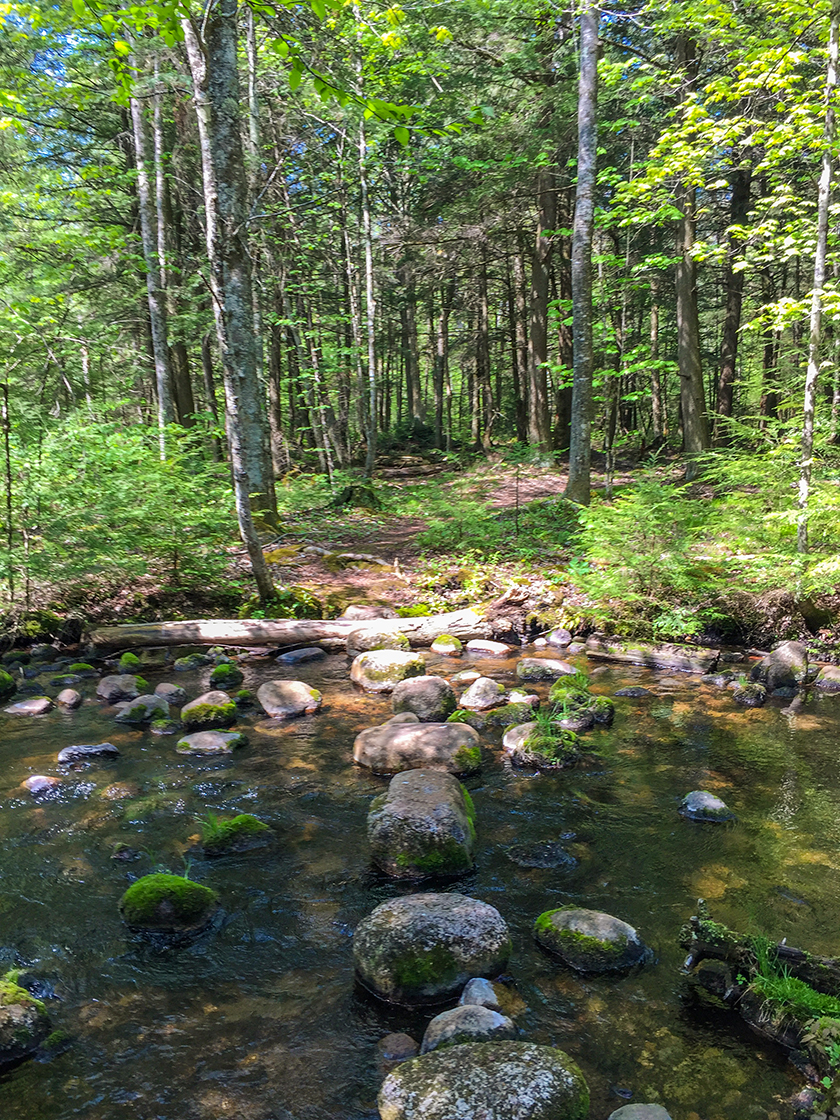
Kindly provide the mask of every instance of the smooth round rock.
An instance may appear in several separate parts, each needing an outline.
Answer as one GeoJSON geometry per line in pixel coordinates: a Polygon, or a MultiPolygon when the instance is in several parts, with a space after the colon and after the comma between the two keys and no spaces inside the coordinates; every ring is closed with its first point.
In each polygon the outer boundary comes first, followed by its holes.
{"type": "Polygon", "coordinates": [[[506,658],[513,652],[512,647],[506,644],[485,639],[472,639],[466,643],[465,650],[470,654],[477,657],[493,657],[506,658]]]}
{"type": "Polygon", "coordinates": [[[167,682],[161,682],[154,688],[155,695],[162,697],[169,704],[175,706],[181,706],[187,702],[187,693],[185,689],[167,682]]]}
{"type": "Polygon", "coordinates": [[[463,643],[457,638],[451,635],[441,635],[435,638],[430,647],[432,652],[441,655],[453,657],[460,657],[463,652],[463,643]]]}
{"type": "Polygon", "coordinates": [[[207,730],[230,727],[237,719],[235,703],[226,692],[219,690],[212,690],[198,697],[181,708],[180,717],[187,729],[207,730]]]}
{"type": "Polygon", "coordinates": [[[570,1057],[556,1048],[524,1042],[502,1041],[465,1044],[441,1049],[403,1063],[385,1079],[377,1099],[381,1120],[513,1120],[585,1120],[589,1111],[589,1090],[581,1071],[570,1057]]]}
{"type": "Polygon", "coordinates": [[[416,724],[420,723],[418,716],[413,712],[401,712],[390,717],[385,722],[385,724],[416,724]]]}
{"type": "Polygon", "coordinates": [[[555,841],[545,841],[532,844],[520,844],[511,846],[506,853],[509,859],[521,867],[536,869],[566,869],[570,870],[578,866],[578,860],[563,848],[562,843],[555,841]]]}
{"type": "Polygon", "coordinates": [[[502,1009],[493,983],[488,979],[481,977],[471,979],[465,987],[459,999],[459,1006],[466,1005],[475,1005],[484,1007],[500,1013],[502,1009]]]}
{"type": "Polygon", "coordinates": [[[568,662],[562,660],[543,658],[523,658],[517,663],[516,670],[517,680],[527,682],[554,681],[563,676],[575,674],[577,670],[568,662]]]}
{"type": "Polygon", "coordinates": [[[656,1104],[634,1103],[620,1107],[609,1115],[608,1120],[671,1120],[671,1116],[663,1106],[656,1104]]]}
{"type": "Polygon", "coordinates": [[[273,719],[288,719],[317,712],[322,704],[322,696],[320,692],[304,682],[278,680],[263,683],[257,691],[257,699],[267,714],[273,719]]]}
{"type": "Polygon", "coordinates": [[[69,710],[74,710],[81,706],[82,702],[82,696],[77,690],[70,688],[66,688],[59,692],[56,699],[58,705],[69,710]]]}
{"type": "Polygon", "coordinates": [[[652,954],[633,927],[612,915],[592,910],[569,906],[545,912],[536,920],[534,930],[536,940],[545,948],[558,955],[567,964],[578,971],[592,973],[623,970],[649,960],[652,954]]]}
{"type": "Polygon", "coordinates": [[[425,675],[425,662],[421,655],[414,652],[380,649],[361,653],[354,659],[350,673],[351,680],[366,691],[375,692],[391,692],[399,682],[407,678],[425,675]]]}
{"type": "Polygon", "coordinates": [[[167,719],[169,715],[169,704],[164,697],[153,694],[145,694],[137,697],[124,705],[115,717],[116,721],[123,723],[139,724],[151,722],[153,720],[167,719]]]}
{"type": "Polygon", "coordinates": [[[458,672],[451,677],[451,683],[464,684],[468,685],[480,679],[481,675],[477,670],[467,669],[458,672]]]}
{"type": "Polygon", "coordinates": [[[377,1044],[377,1049],[382,1059],[386,1062],[402,1062],[418,1055],[419,1051],[419,1046],[415,1039],[403,1032],[396,1032],[384,1036],[377,1044]]]}
{"type": "Polygon", "coordinates": [[[471,773],[481,766],[481,748],[478,733],[468,725],[455,723],[399,724],[390,723],[363,730],[354,740],[353,755],[356,762],[379,774],[393,774],[412,769],[445,770],[454,774],[471,773]]]}
{"type": "Polygon", "coordinates": [[[486,903],[458,894],[421,893],[383,902],[361,922],[354,935],[353,955],[357,976],[362,984],[381,999],[402,1005],[414,1006],[445,1001],[460,992],[468,980],[475,976],[495,976],[502,972],[510,958],[511,944],[507,925],[497,910],[486,903]]]}
{"type": "Polygon", "coordinates": [[[395,713],[412,712],[423,722],[443,722],[456,709],[457,699],[451,684],[443,678],[435,676],[421,676],[409,678],[398,683],[394,689],[392,696],[392,708],[395,713]]]}
{"type": "Polygon", "coordinates": [[[751,668],[750,680],[763,684],[770,693],[781,687],[791,687],[797,689],[808,678],[809,660],[807,647],[803,643],[795,641],[787,641],[782,643],[751,668]]]}
{"type": "Polygon", "coordinates": [[[354,620],[368,620],[397,618],[398,614],[392,606],[384,604],[360,603],[348,605],[339,617],[343,619],[354,620]]]}
{"type": "Polygon", "coordinates": [[[72,745],[62,749],[57,756],[57,761],[61,764],[101,757],[112,758],[118,757],[120,753],[117,747],[113,744],[105,742],[100,744],[90,745],[72,745]]]}
{"type": "Polygon", "coordinates": [[[502,704],[505,700],[505,687],[498,682],[489,677],[479,677],[465,691],[458,702],[459,707],[467,710],[478,711],[484,711],[502,704]]]}
{"type": "Polygon", "coordinates": [[[46,797],[56,792],[61,785],[61,779],[53,776],[35,775],[31,775],[22,783],[22,787],[34,797],[46,797]]]}
{"type": "Polygon", "coordinates": [[[692,820],[713,823],[723,823],[735,819],[735,815],[720,798],[707,791],[701,790],[691,791],[681,802],[678,811],[682,816],[692,820]]]}
{"type": "Polygon", "coordinates": [[[225,755],[232,754],[235,749],[246,744],[246,737],[238,732],[227,732],[216,730],[196,732],[183,737],[176,743],[176,751],[180,754],[203,755],[225,755]]]}
{"type": "Polygon", "coordinates": [[[277,663],[291,665],[303,664],[322,660],[326,658],[326,653],[321,647],[309,647],[303,649],[286,652],[280,655],[275,659],[277,663]]]}
{"type": "Polygon", "coordinates": [[[459,875],[472,866],[475,832],[463,788],[451,774],[439,771],[415,769],[396,775],[389,784],[387,792],[374,800],[367,818],[367,833],[373,862],[394,878],[420,878],[430,875],[459,875]]]}
{"type": "Polygon", "coordinates": [[[245,676],[237,665],[229,661],[224,661],[216,664],[210,675],[209,682],[212,687],[225,690],[232,690],[241,685],[245,676]]]}
{"type": "Polygon", "coordinates": [[[452,1046],[473,1042],[484,1042],[515,1039],[517,1032],[512,1019],[482,1005],[466,1004],[443,1012],[432,1019],[426,1029],[421,1045],[420,1053],[425,1054],[448,1046],[452,1046]]]}
{"type": "Polygon", "coordinates": [[[129,674],[117,674],[104,677],[98,682],[96,689],[96,696],[109,704],[114,704],[118,701],[125,700],[132,700],[138,697],[141,692],[141,684],[136,676],[129,674]]]}
{"type": "Polygon", "coordinates": [[[39,697],[35,697],[17,702],[4,709],[5,713],[13,715],[34,716],[42,715],[51,710],[54,706],[52,700],[48,697],[43,696],[39,697]]]}
{"type": "Polygon", "coordinates": [[[548,644],[557,648],[566,648],[572,643],[572,634],[566,629],[562,628],[558,628],[553,630],[546,635],[546,640],[548,644]]]}

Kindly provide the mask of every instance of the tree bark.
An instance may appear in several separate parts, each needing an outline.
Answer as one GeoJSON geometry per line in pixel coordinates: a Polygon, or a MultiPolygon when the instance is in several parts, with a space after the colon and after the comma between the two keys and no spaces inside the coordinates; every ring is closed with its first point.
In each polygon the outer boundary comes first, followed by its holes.
{"type": "MultiPolygon", "coordinates": [[[[751,170],[747,168],[734,171],[731,177],[730,226],[724,282],[726,293],[726,308],[722,334],[717,408],[718,416],[730,418],[733,413],[733,400],[744,282],[744,271],[735,267],[739,257],[739,247],[743,240],[731,228],[745,224],[750,202],[751,170]]],[[[716,444],[725,445],[730,442],[726,427],[718,423],[716,427],[716,444]]]]}
{"type": "Polygon", "coordinates": [[[551,452],[551,432],[546,365],[548,358],[548,308],[550,267],[556,211],[556,187],[555,178],[551,171],[543,169],[539,172],[537,189],[538,207],[538,219],[532,263],[528,339],[528,438],[531,446],[543,453],[551,452]]]}
{"type": "Polygon", "coordinates": [[[590,500],[591,422],[593,369],[591,256],[594,221],[597,145],[597,68],[599,12],[590,2],[582,12],[580,28],[580,67],[578,109],[578,150],[577,181],[572,250],[572,279],[574,368],[569,472],[565,495],[570,500],[586,506],[590,500]]]}
{"type": "Polygon", "coordinates": [[[798,498],[799,514],[797,526],[797,550],[801,553],[808,552],[808,506],[812,474],[816,397],[819,371],[820,355],[823,286],[825,282],[829,211],[832,177],[832,159],[836,133],[834,98],[838,77],[838,45],[840,41],[840,0],[832,0],[829,42],[829,57],[825,90],[825,118],[823,138],[824,142],[818,191],[817,220],[817,240],[809,328],[808,364],[805,384],[798,498]]]}

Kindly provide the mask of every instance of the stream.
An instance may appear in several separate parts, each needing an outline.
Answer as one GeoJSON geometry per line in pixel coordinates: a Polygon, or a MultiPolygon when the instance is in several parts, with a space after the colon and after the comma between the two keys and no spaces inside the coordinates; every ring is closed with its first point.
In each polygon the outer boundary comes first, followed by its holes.
{"type": "MultiPolygon", "coordinates": [[[[752,711],[697,677],[622,667],[600,668],[591,679],[595,694],[641,684],[654,695],[617,699],[615,724],[586,734],[584,744],[596,753],[574,769],[553,774],[513,770],[502,761],[499,732],[485,734],[483,771],[465,782],[476,804],[478,837],[476,870],[454,883],[396,884],[370,868],[365,835],[369,803],[387,784],[351,761],[354,735],[391,715],[390,698],[362,694],[349,683],[349,659],[335,653],[318,663],[282,667],[271,659],[242,663],[246,689],[272,679],[302,679],[324,692],[321,713],[279,725],[251,711],[238,722],[250,744],[227,759],[176,755],[176,739],[114,723],[112,710],[94,699],[96,681],[83,681],[84,706],[33,718],[0,714],[3,760],[0,788],[0,965],[24,963],[56,989],[47,1004],[54,1026],[68,1031],[72,1044],[48,1060],[30,1061],[0,1076],[0,1115],[5,1120],[220,1120],[376,1120],[376,1095],[383,1076],[375,1044],[389,1031],[406,1031],[419,1040],[433,1013],[383,1005],[353,984],[352,930],[379,902],[423,888],[459,891],[493,904],[510,925],[514,948],[508,975],[522,1003],[515,1020],[524,1040],[560,1046],[580,1064],[592,1090],[591,1120],[603,1120],[624,1102],[658,1101],[678,1120],[790,1120],[789,1099],[804,1083],[781,1051],[751,1034],[738,1018],[698,1011],[687,997],[677,932],[703,896],[716,919],[743,932],[759,932],[823,954],[837,954],[840,922],[840,697],[816,696],[795,716],[780,699],[752,711]],[[568,903],[606,911],[632,924],[656,953],[656,964],[620,977],[576,975],[537,947],[530,931],[538,913],[568,903]],[[225,916],[215,929],[187,948],[160,952],[128,935],[116,906],[132,879],[155,869],[187,874],[218,891],[225,916]],[[195,852],[199,815],[253,812],[276,831],[274,848],[210,861],[195,852]],[[681,797],[699,787],[715,792],[738,814],[737,823],[718,827],[685,821],[676,812],[681,797]],[[571,869],[521,868],[507,854],[512,846],[559,839],[579,863],[571,869]],[[121,756],[69,771],[55,764],[62,746],[105,741],[118,745],[121,756]],[[36,802],[19,784],[31,774],[62,775],[60,796],[36,802]],[[141,852],[133,863],[110,858],[117,841],[141,852]]],[[[513,687],[515,660],[446,659],[424,651],[429,671],[450,677],[463,668],[475,668],[513,687]]],[[[210,667],[199,671],[142,670],[151,687],[166,679],[185,688],[191,699],[208,689],[210,667]]],[[[590,673],[594,665],[580,656],[569,660],[590,673]]],[[[545,697],[548,685],[528,686],[545,697]]]]}

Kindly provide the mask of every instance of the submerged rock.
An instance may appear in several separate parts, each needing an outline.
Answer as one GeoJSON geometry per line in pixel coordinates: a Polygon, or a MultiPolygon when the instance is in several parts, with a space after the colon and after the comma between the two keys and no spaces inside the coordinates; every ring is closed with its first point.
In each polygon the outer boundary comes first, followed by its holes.
{"type": "Polygon", "coordinates": [[[176,744],[176,751],[180,754],[203,755],[227,755],[247,743],[246,737],[238,732],[228,732],[216,730],[196,732],[182,737],[176,744]]]}
{"type": "Polygon", "coordinates": [[[171,933],[198,932],[209,924],[217,909],[217,895],[211,889],[176,875],[157,873],[142,877],[129,887],[120,900],[119,909],[123,919],[131,929],[150,932],[171,933]]]}
{"type": "Polygon", "coordinates": [[[707,791],[697,790],[689,793],[681,802],[678,810],[681,815],[691,820],[715,823],[721,823],[735,819],[735,815],[720,798],[707,791]]]}
{"type": "Polygon", "coordinates": [[[472,867],[475,832],[471,800],[457,780],[450,774],[432,770],[411,770],[393,777],[386,793],[374,799],[367,819],[367,831],[373,862],[389,875],[398,878],[420,878],[430,875],[457,875],[472,867]]]}
{"type": "Polygon", "coordinates": [[[568,661],[544,658],[522,658],[516,665],[516,675],[518,680],[527,682],[554,681],[563,676],[576,674],[577,670],[568,661]]]}
{"type": "Polygon", "coordinates": [[[280,655],[275,659],[277,663],[292,665],[303,664],[322,660],[326,658],[326,653],[321,647],[309,647],[303,649],[288,651],[280,655]]]}
{"type": "Polygon", "coordinates": [[[398,683],[394,689],[392,697],[392,708],[395,713],[412,712],[423,722],[443,722],[455,710],[457,702],[455,693],[448,681],[438,676],[420,676],[409,678],[398,683]]]}
{"type": "Polygon", "coordinates": [[[629,686],[617,690],[614,695],[617,697],[632,698],[636,699],[649,697],[656,695],[652,691],[641,686],[629,686]]]}
{"type": "Polygon", "coordinates": [[[457,1117],[467,1120],[572,1120],[585,1120],[589,1111],[589,1090],[580,1069],[570,1057],[556,1048],[524,1042],[498,1041],[465,1044],[441,1049],[403,1063],[385,1079],[377,1099],[381,1120],[453,1120],[457,1117]]]}
{"type": "Polygon", "coordinates": [[[8,714],[14,715],[35,716],[41,715],[51,710],[54,706],[52,701],[49,697],[43,696],[39,696],[17,702],[3,710],[8,714]]]}
{"type": "Polygon", "coordinates": [[[432,1019],[426,1029],[421,1046],[421,1055],[446,1047],[468,1043],[515,1039],[517,1032],[513,1021],[499,1012],[478,1004],[465,1004],[443,1012],[432,1019]]]}
{"type": "Polygon", "coordinates": [[[236,720],[236,705],[227,692],[214,690],[203,694],[181,708],[180,717],[187,729],[201,729],[205,730],[230,727],[236,720]]]}
{"type": "Polygon", "coordinates": [[[350,673],[351,680],[366,691],[377,692],[391,692],[399,682],[407,678],[425,675],[425,661],[419,653],[385,649],[360,653],[353,662],[350,673]]]}
{"type": "Polygon", "coordinates": [[[506,965],[512,950],[508,928],[498,911],[486,903],[458,894],[419,893],[380,904],[355,930],[353,951],[356,973],[362,984],[381,999],[404,1005],[419,1005],[444,1001],[457,994],[473,976],[497,976],[506,965]]]}
{"type": "Polygon", "coordinates": [[[390,722],[383,725],[363,730],[355,739],[353,753],[355,761],[377,773],[392,774],[413,769],[445,770],[453,774],[470,773],[481,767],[481,748],[478,734],[474,729],[463,724],[446,723],[404,724],[390,722]]]}
{"type": "Polygon", "coordinates": [[[148,687],[146,681],[139,677],[131,674],[120,674],[103,677],[97,684],[96,693],[97,697],[109,704],[114,704],[118,701],[124,700],[129,701],[138,697],[144,689],[148,687]]]}
{"type": "Polygon", "coordinates": [[[247,813],[238,815],[229,820],[221,821],[213,816],[209,816],[202,826],[202,846],[205,855],[212,858],[228,854],[241,853],[271,845],[275,835],[270,827],[253,815],[247,813]]]}
{"type": "Polygon", "coordinates": [[[557,841],[545,841],[532,844],[520,844],[514,845],[507,849],[507,857],[521,867],[539,869],[557,869],[564,868],[570,870],[578,866],[578,860],[563,848],[562,844],[557,841]]]}
{"type": "Polygon", "coordinates": [[[567,965],[581,972],[597,972],[621,971],[651,959],[652,954],[633,927],[612,915],[588,909],[567,906],[545,912],[536,919],[533,933],[539,944],[559,956],[567,965]]]}
{"type": "Polygon", "coordinates": [[[318,690],[301,681],[290,681],[278,680],[263,683],[257,691],[257,699],[265,711],[272,719],[287,719],[313,713],[319,710],[322,704],[322,695],[318,690]]]}
{"type": "Polygon", "coordinates": [[[115,717],[116,721],[124,723],[134,723],[138,724],[150,722],[156,720],[169,719],[169,703],[164,697],[153,694],[148,694],[140,696],[125,704],[115,717]]]}
{"type": "Polygon", "coordinates": [[[767,696],[767,690],[764,685],[757,683],[748,683],[735,687],[733,694],[733,698],[735,702],[747,707],[760,707],[766,702],[767,696]]]}
{"type": "Polygon", "coordinates": [[[15,970],[0,978],[0,1069],[14,1065],[34,1055],[50,1031],[50,1021],[42,1001],[33,997],[29,992],[18,984],[19,971],[15,970]]]}
{"type": "Polygon", "coordinates": [[[48,797],[57,793],[61,785],[61,779],[53,776],[35,775],[30,775],[22,784],[22,788],[31,794],[34,798],[48,797]]]}
{"type": "Polygon", "coordinates": [[[418,1055],[419,1051],[419,1046],[415,1039],[403,1032],[397,1032],[386,1035],[377,1044],[377,1049],[383,1061],[390,1063],[402,1062],[418,1055]]]}
{"type": "Polygon", "coordinates": [[[62,749],[58,754],[57,760],[60,764],[100,757],[115,758],[119,756],[120,752],[114,744],[106,742],[100,744],[90,745],[72,745],[62,749]]]}
{"type": "Polygon", "coordinates": [[[607,1120],[671,1120],[670,1115],[665,1108],[657,1104],[633,1103],[619,1108],[611,1113],[607,1120]]]}

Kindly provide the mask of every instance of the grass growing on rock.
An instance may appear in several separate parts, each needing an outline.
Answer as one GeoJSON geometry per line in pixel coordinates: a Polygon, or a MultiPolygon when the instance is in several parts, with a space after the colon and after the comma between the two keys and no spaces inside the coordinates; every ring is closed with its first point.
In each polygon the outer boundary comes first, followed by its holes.
{"type": "Polygon", "coordinates": [[[164,873],[153,873],[140,879],[129,887],[122,897],[119,906],[122,917],[129,926],[140,929],[159,930],[163,931],[194,926],[207,919],[216,907],[218,897],[215,891],[180,876],[164,873]]]}

